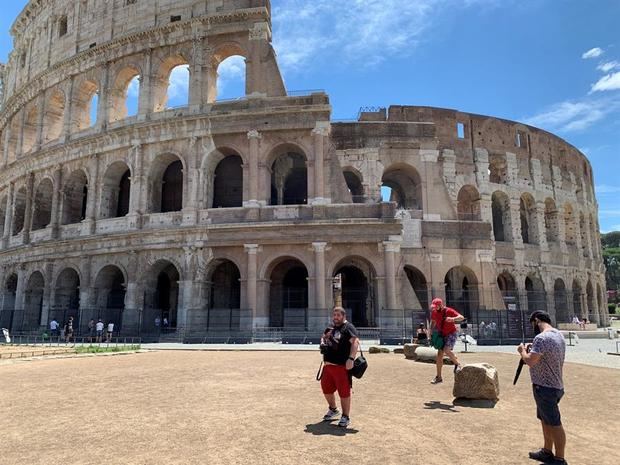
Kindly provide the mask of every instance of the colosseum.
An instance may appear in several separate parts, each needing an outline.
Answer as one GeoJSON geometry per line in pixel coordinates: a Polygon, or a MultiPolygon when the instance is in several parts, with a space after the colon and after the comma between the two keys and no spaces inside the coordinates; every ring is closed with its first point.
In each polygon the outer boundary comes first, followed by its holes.
{"type": "Polygon", "coordinates": [[[581,151],[553,134],[516,122],[441,108],[406,106],[361,110],[357,121],[332,122],[329,97],[325,92],[288,93],[271,42],[271,9],[270,0],[31,0],[11,27],[15,45],[7,64],[0,67],[2,86],[0,122],[2,169],[0,176],[0,283],[2,290],[0,325],[16,332],[42,331],[53,318],[61,323],[72,315],[83,330],[92,317],[114,322],[120,335],[146,334],[165,326],[167,337],[188,339],[222,327],[249,331],[255,341],[292,329],[315,330],[326,322],[335,299],[341,299],[355,325],[369,329],[409,326],[409,315],[427,309],[431,296],[441,296],[475,322],[494,319],[506,326],[510,310],[546,308],[559,323],[578,315],[600,325],[607,323],[605,283],[591,165],[581,151]],[[218,66],[233,55],[245,58],[245,95],[236,100],[218,100],[218,66]],[[170,108],[167,101],[171,72],[182,65],[189,68],[187,103],[170,108]],[[138,110],[127,112],[128,87],[139,78],[138,110]]]}

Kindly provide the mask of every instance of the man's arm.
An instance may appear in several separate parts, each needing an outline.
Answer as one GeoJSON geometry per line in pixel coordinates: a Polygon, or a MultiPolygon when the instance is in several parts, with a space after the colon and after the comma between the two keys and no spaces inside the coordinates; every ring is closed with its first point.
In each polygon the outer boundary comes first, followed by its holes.
{"type": "Polygon", "coordinates": [[[525,345],[521,343],[518,347],[518,351],[524,363],[531,367],[535,365],[541,360],[542,354],[535,352],[529,352],[529,348],[531,347],[531,344],[525,345]]]}
{"type": "Polygon", "coordinates": [[[349,370],[353,368],[354,364],[354,360],[356,356],[359,346],[359,338],[354,336],[352,336],[350,341],[351,343],[351,348],[350,352],[349,357],[346,363],[346,369],[349,370]]]}

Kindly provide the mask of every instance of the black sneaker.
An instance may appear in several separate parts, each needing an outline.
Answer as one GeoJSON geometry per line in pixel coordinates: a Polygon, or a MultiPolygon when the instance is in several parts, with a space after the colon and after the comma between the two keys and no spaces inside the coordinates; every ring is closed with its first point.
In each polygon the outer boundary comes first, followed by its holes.
{"type": "Polygon", "coordinates": [[[544,448],[540,449],[529,453],[529,458],[537,461],[547,463],[551,463],[555,460],[555,456],[551,451],[544,448]]]}
{"type": "Polygon", "coordinates": [[[559,457],[554,457],[552,461],[546,463],[553,465],[567,465],[567,463],[565,459],[557,458],[559,457]]]}

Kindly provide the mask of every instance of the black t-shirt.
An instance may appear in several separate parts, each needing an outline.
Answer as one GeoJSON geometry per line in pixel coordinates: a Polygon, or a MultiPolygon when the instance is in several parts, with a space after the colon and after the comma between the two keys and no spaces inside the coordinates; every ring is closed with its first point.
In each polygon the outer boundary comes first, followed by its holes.
{"type": "Polygon", "coordinates": [[[350,355],[351,349],[351,339],[359,337],[358,336],[356,328],[349,322],[345,322],[343,325],[329,328],[329,332],[324,335],[323,342],[327,349],[324,354],[323,359],[326,363],[327,362],[339,365],[345,365],[350,355]]]}

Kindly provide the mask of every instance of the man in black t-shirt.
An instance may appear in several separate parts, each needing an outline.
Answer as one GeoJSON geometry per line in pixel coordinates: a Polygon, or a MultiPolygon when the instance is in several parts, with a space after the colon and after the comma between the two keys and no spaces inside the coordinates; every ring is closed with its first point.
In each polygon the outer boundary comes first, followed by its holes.
{"type": "Polygon", "coordinates": [[[339,413],[336,405],[335,392],[338,391],[341,403],[342,413],[338,426],[346,427],[350,424],[351,390],[351,381],[348,371],[353,368],[353,363],[359,347],[359,341],[356,328],[346,320],[346,311],[341,307],[335,307],[333,311],[333,325],[325,330],[321,340],[321,351],[323,355],[324,367],[321,379],[321,387],[330,408],[322,419],[326,421],[332,421],[339,413]]]}

